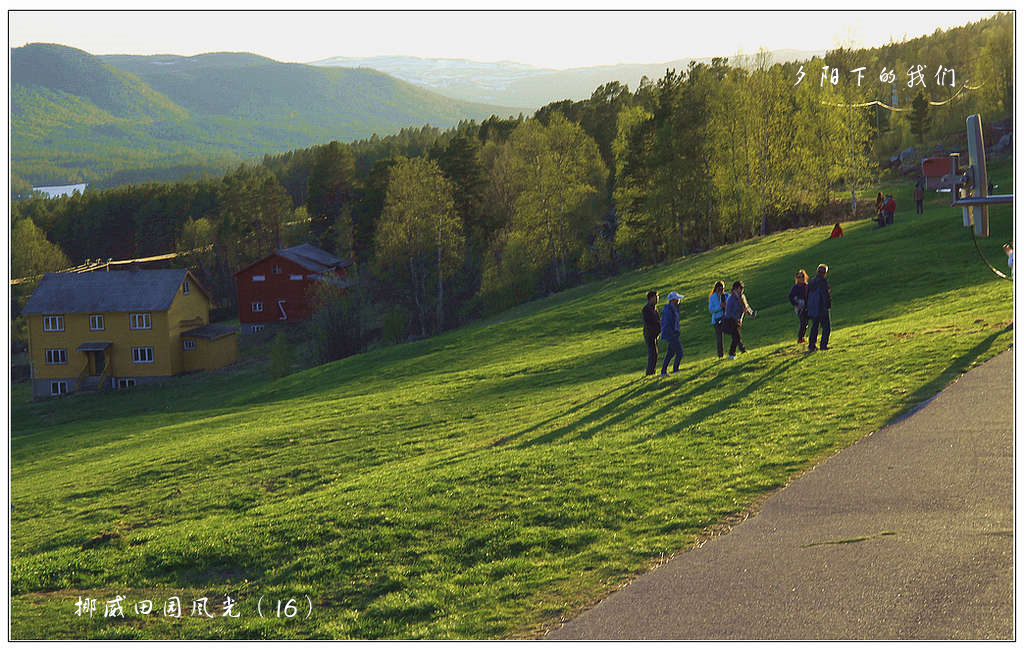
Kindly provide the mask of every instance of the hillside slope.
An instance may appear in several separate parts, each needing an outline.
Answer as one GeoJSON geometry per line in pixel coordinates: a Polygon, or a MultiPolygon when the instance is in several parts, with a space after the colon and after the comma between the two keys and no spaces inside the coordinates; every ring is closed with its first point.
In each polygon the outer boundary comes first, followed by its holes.
{"type": "MultiPolygon", "coordinates": [[[[942,196],[929,200],[924,217],[903,208],[892,227],[874,231],[871,222],[844,223],[845,238],[828,239],[831,226],[784,232],[569,290],[436,338],[382,349],[272,381],[255,361],[228,372],[176,378],[157,388],[32,403],[19,387],[13,407],[11,451],[11,625],[14,638],[284,638],[492,638],[530,635],[570,615],[663,558],[692,544],[701,532],[756,504],[763,494],[935,394],[959,374],[1005,349],[1012,340],[1012,286],[983,267],[956,213],[942,196]],[[671,380],[644,380],[640,309],[649,288],[682,291],[684,364],[671,380]],[[808,355],[795,343],[796,320],[786,298],[795,269],[831,264],[834,350],[808,355]],[[714,280],[743,279],[760,317],[745,324],[748,353],[735,362],[717,361],[705,300],[714,280]],[[182,619],[128,612],[123,619],[74,617],[76,598],[111,600],[120,594],[128,604],[151,599],[155,614],[175,595],[187,610],[182,619]],[[296,619],[260,618],[256,610],[292,599],[299,603],[296,619]],[[187,615],[189,603],[207,597],[215,619],[187,615]],[[220,617],[226,595],[238,602],[239,619],[220,617]]],[[[993,237],[981,243],[986,255],[1006,268],[998,246],[1012,232],[1009,207],[992,211],[993,237]]],[[[1001,191],[1011,191],[1007,162],[992,166],[1001,191]]],[[[896,194],[901,206],[911,206],[908,187],[899,187],[896,194]]]]}
{"type": "Polygon", "coordinates": [[[100,181],[116,170],[190,165],[225,166],[262,155],[337,140],[345,141],[396,132],[405,127],[428,125],[451,127],[465,119],[484,119],[505,109],[450,99],[372,70],[327,69],[297,64],[285,64],[251,54],[219,53],[194,56],[94,56],[77,49],[51,44],[32,44],[11,50],[11,103],[12,171],[36,185],[100,181]]]}

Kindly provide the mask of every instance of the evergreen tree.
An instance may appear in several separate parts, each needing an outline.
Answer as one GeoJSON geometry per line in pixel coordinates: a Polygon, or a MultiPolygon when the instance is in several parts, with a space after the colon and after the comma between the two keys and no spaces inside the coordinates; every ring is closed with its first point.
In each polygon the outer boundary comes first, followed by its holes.
{"type": "Polygon", "coordinates": [[[910,117],[911,131],[919,142],[923,141],[931,126],[931,119],[928,101],[925,97],[923,91],[919,91],[912,103],[912,109],[910,117]]]}
{"type": "MultiPolygon", "coordinates": [[[[338,240],[337,221],[346,212],[353,197],[355,174],[355,160],[351,148],[336,141],[317,149],[309,177],[306,204],[311,220],[311,231],[317,240],[315,244],[328,251],[335,252],[338,240]]],[[[343,231],[346,225],[341,223],[343,231]]],[[[340,254],[347,255],[347,251],[340,254]]]]}

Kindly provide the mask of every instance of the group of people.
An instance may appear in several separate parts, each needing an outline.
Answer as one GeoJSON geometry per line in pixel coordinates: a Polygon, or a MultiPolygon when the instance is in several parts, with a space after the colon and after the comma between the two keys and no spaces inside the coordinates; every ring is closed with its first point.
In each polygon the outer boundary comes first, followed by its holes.
{"type": "MultiPolygon", "coordinates": [[[[895,202],[891,194],[887,195],[883,198],[883,195],[879,192],[876,198],[876,218],[879,228],[888,224],[890,225],[894,223],[894,216],[896,207],[895,202]]],[[[923,202],[923,193],[922,195],[922,204],[923,202]]],[[[923,208],[919,211],[923,212],[923,208]]]]}
{"type": "Polygon", "coordinates": [[[830,310],[832,305],[830,284],[827,279],[828,265],[820,264],[814,279],[808,279],[807,272],[801,268],[795,275],[795,283],[789,294],[789,298],[799,320],[798,343],[805,343],[808,323],[811,323],[809,336],[808,351],[813,353],[817,348],[819,329],[821,334],[820,350],[829,350],[828,344],[831,331],[830,310]]]}
{"type": "MultiPolygon", "coordinates": [[[[817,350],[818,335],[820,330],[820,350],[829,350],[831,290],[826,278],[828,265],[820,264],[815,277],[810,279],[802,268],[795,273],[795,283],[788,296],[799,320],[798,343],[803,344],[810,324],[808,353],[817,350]]],[[[659,339],[667,343],[668,349],[661,366],[661,377],[668,377],[670,361],[673,373],[678,371],[683,352],[680,338],[681,326],[679,303],[684,296],[675,291],[669,292],[667,305],[658,312],[659,293],[652,290],[647,293],[647,303],[642,309],[644,336],[648,351],[647,376],[655,376],[659,353],[658,348],[659,339]]],[[[735,281],[727,295],[723,281],[717,281],[708,297],[708,308],[716,338],[718,359],[724,357],[723,334],[730,334],[729,360],[735,360],[737,352],[746,353],[742,338],[742,324],[744,316],[758,317],[746,300],[743,281],[735,281]]]]}

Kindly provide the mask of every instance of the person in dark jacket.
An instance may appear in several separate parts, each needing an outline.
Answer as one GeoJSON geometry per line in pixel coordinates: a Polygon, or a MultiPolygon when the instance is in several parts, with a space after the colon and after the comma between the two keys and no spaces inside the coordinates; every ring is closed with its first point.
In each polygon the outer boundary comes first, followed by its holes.
{"type": "Polygon", "coordinates": [[[709,311],[711,315],[712,324],[716,335],[717,349],[717,354],[718,358],[723,358],[723,329],[722,322],[724,315],[727,300],[724,290],[724,283],[717,280],[709,297],[709,311]]]}
{"type": "Polygon", "coordinates": [[[727,301],[725,315],[723,320],[724,326],[723,330],[732,336],[732,340],[729,353],[729,359],[734,361],[737,347],[741,353],[746,353],[741,334],[743,316],[748,313],[756,319],[756,312],[751,309],[744,295],[744,284],[740,281],[735,281],[727,301]]]}
{"type": "Polygon", "coordinates": [[[657,341],[661,330],[661,319],[657,305],[659,297],[658,293],[652,290],[647,293],[647,304],[643,307],[642,312],[644,327],[643,332],[648,352],[648,360],[646,372],[646,376],[653,376],[657,365],[658,351],[657,341]]]}
{"type": "Polygon", "coordinates": [[[803,269],[799,269],[795,275],[795,283],[789,294],[789,299],[799,320],[798,337],[798,345],[806,342],[805,335],[807,330],[809,318],[807,314],[806,306],[807,298],[807,272],[803,269]]]}
{"type": "Polygon", "coordinates": [[[680,339],[680,317],[678,307],[679,300],[684,297],[673,290],[668,296],[668,303],[662,311],[660,338],[668,343],[668,350],[663,362],[661,376],[666,378],[669,374],[667,371],[670,360],[674,359],[673,373],[677,372],[681,361],[682,351],[680,339]]]}
{"type": "Polygon", "coordinates": [[[815,352],[819,327],[821,331],[820,350],[829,350],[828,346],[831,328],[830,322],[831,294],[830,286],[826,278],[828,271],[827,265],[822,264],[818,266],[816,277],[808,283],[807,294],[807,313],[812,322],[810,330],[808,352],[815,352]]]}
{"type": "Polygon", "coordinates": [[[923,214],[924,212],[923,206],[924,192],[922,185],[922,181],[919,180],[915,185],[914,190],[914,197],[916,214],[923,214]]]}

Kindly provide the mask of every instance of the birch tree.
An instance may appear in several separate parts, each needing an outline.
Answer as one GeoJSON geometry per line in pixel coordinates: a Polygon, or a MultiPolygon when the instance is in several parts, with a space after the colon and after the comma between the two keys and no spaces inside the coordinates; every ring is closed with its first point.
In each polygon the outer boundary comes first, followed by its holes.
{"type": "Polygon", "coordinates": [[[430,311],[434,311],[433,328],[436,333],[444,328],[445,284],[460,267],[464,253],[465,241],[462,224],[456,210],[451,182],[447,180],[436,162],[420,158],[399,160],[391,171],[384,207],[376,235],[377,266],[383,276],[400,280],[407,290],[406,295],[419,319],[421,335],[426,336],[431,324],[430,311]],[[436,295],[432,288],[436,281],[436,295]]]}

